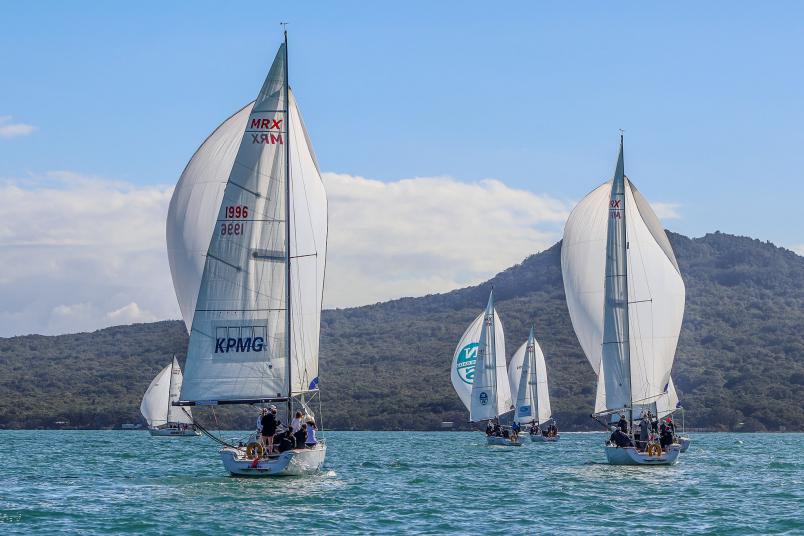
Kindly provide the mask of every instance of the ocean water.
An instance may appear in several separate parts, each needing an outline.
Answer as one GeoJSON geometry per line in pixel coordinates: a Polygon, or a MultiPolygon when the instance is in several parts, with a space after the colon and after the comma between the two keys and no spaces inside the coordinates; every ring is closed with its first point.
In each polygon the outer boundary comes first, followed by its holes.
{"type": "Polygon", "coordinates": [[[318,476],[304,478],[250,479],[229,477],[222,468],[214,442],[206,438],[152,438],[145,432],[103,431],[0,431],[0,534],[300,534],[375,533],[466,534],[470,533],[529,534],[557,532],[564,534],[804,534],[804,434],[692,434],[692,447],[674,467],[620,467],[605,465],[601,433],[564,434],[556,444],[529,444],[521,448],[487,447],[481,433],[327,432],[329,449],[325,470],[318,476]]]}

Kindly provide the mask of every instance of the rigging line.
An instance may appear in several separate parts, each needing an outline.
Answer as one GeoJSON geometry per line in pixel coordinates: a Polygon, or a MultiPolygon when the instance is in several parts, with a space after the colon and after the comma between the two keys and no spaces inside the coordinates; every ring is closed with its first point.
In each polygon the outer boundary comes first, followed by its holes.
{"type": "Polygon", "coordinates": [[[222,445],[232,448],[239,448],[221,439],[210,432],[206,428],[196,421],[190,413],[182,406],[182,411],[190,418],[194,426],[199,430],[205,435],[214,441],[222,445]]]}

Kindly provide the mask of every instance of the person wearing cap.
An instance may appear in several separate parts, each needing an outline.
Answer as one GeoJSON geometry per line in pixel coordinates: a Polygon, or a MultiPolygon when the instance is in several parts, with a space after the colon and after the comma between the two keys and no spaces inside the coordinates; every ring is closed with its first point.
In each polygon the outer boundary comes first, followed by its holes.
{"type": "Polygon", "coordinates": [[[276,413],[277,411],[276,406],[272,405],[266,415],[263,416],[261,420],[262,430],[262,438],[266,445],[266,450],[269,455],[273,452],[274,435],[277,433],[278,421],[276,417],[276,413]]]}

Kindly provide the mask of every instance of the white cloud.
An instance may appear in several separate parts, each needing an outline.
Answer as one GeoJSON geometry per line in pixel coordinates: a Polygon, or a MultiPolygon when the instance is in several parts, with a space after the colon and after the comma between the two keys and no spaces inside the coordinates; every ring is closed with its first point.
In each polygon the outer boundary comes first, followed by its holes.
{"type": "Polygon", "coordinates": [[[0,138],[7,139],[16,137],[29,135],[36,130],[36,127],[28,124],[20,123],[12,123],[12,116],[7,115],[5,116],[0,116],[0,138]]]}
{"type": "Polygon", "coordinates": [[[30,333],[49,334],[89,330],[124,323],[179,317],[165,253],[164,224],[172,187],[138,187],[65,172],[54,172],[41,177],[0,181],[0,212],[5,216],[0,223],[0,246],[3,252],[4,268],[0,272],[0,336],[30,333]]]}
{"type": "Polygon", "coordinates": [[[790,249],[799,255],[804,256],[804,244],[800,244],[796,245],[793,245],[788,248],[790,249]]]}
{"type": "Polygon", "coordinates": [[[465,183],[442,177],[407,179],[389,183],[348,175],[325,173],[324,178],[329,200],[329,244],[325,305],[330,307],[372,303],[398,297],[442,292],[482,281],[533,253],[548,247],[560,239],[562,227],[571,207],[566,203],[547,196],[511,188],[496,180],[465,183]]]}
{"type": "MultiPolygon", "coordinates": [[[[172,187],[139,186],[66,172],[52,172],[36,178],[0,180],[0,242],[5,262],[0,274],[0,336],[31,333],[51,334],[99,329],[106,326],[179,317],[165,250],[165,218],[172,187]]],[[[563,201],[508,187],[495,179],[466,184],[449,178],[416,178],[387,183],[354,176],[326,173],[324,177],[329,196],[330,222],[326,307],[340,307],[370,303],[397,297],[446,291],[482,281],[560,239],[561,229],[571,207],[563,201]]]]}
{"type": "Polygon", "coordinates": [[[679,211],[681,205],[676,203],[652,202],[650,204],[657,216],[660,220],[681,219],[682,217],[679,211]]]}

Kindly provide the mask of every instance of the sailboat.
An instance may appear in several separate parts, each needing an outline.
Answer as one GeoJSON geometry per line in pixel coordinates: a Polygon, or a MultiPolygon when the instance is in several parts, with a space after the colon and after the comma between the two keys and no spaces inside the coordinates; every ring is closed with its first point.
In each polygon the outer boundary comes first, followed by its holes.
{"type": "MultiPolygon", "coordinates": [[[[470,422],[493,421],[499,423],[500,416],[511,411],[512,407],[511,393],[506,368],[504,334],[502,324],[494,308],[492,289],[485,311],[476,317],[461,337],[453,357],[453,365],[451,369],[451,378],[454,389],[470,413],[470,422]]],[[[521,440],[515,441],[507,437],[487,435],[487,443],[491,445],[512,446],[521,446],[521,440]]]]}
{"type": "Polygon", "coordinates": [[[544,433],[538,428],[552,421],[546,366],[542,350],[535,338],[533,326],[531,327],[528,340],[520,346],[513,356],[509,366],[509,378],[512,394],[516,394],[514,420],[521,425],[531,424],[533,432],[529,434],[532,442],[555,442],[560,438],[559,433],[554,435],[544,433]]]}
{"type": "MultiPolygon", "coordinates": [[[[190,339],[179,406],[239,404],[255,405],[280,404],[279,419],[288,424],[297,410],[304,412],[309,427],[313,417],[311,403],[319,401],[318,354],[327,239],[327,200],[318,165],[296,101],[288,82],[287,32],[257,98],[221,124],[198,149],[183,172],[170,203],[167,225],[167,242],[173,282],[190,339]]],[[[225,468],[233,475],[263,476],[308,474],[319,471],[325,461],[326,443],[320,439],[313,447],[289,450],[280,454],[263,452],[258,444],[235,445],[219,440],[223,445],[219,452],[225,468]]]]}
{"type": "MultiPolygon", "coordinates": [[[[632,443],[634,423],[645,411],[661,418],[676,412],[678,398],[670,375],[684,312],[685,288],[673,250],[664,230],[648,202],[624,174],[623,140],[621,135],[618,158],[613,178],[588,194],[573,210],[565,226],[561,255],[562,274],[568,308],[576,335],[598,379],[594,417],[609,425],[621,415],[626,417],[632,443]]],[[[664,465],[676,463],[682,446],[675,441],[662,450],[652,438],[644,450],[631,446],[623,448],[608,443],[605,449],[610,464],[664,465]]]]}
{"type": "Polygon", "coordinates": [[[172,362],[160,371],[150,384],[143,397],[140,408],[141,413],[148,423],[148,430],[152,436],[171,437],[177,437],[196,436],[200,435],[193,425],[192,415],[189,411],[185,412],[182,408],[174,407],[171,403],[178,401],[182,382],[182,372],[175,355],[172,362]]]}

